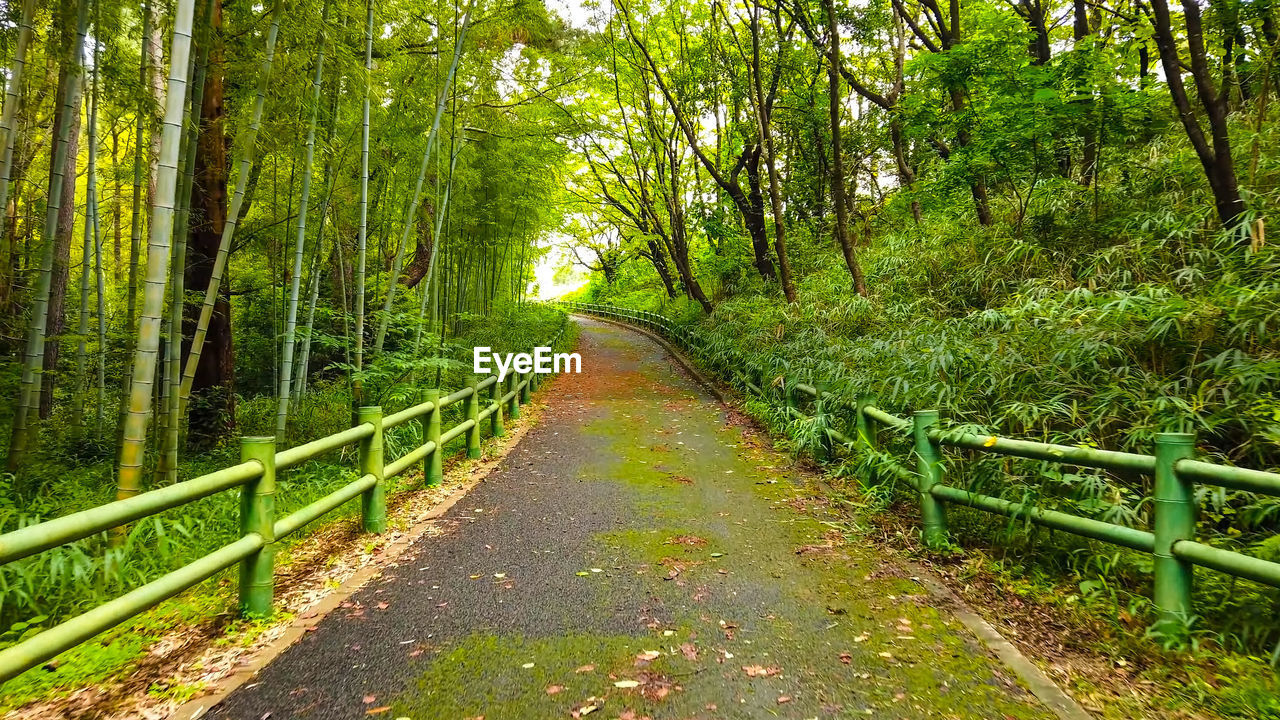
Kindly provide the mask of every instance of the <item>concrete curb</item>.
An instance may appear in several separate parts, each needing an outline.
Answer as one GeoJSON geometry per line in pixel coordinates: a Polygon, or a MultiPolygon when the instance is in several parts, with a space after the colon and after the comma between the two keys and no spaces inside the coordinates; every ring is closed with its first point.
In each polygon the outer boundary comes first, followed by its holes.
{"type": "Polygon", "coordinates": [[[958,597],[941,581],[928,572],[912,563],[906,562],[905,567],[913,573],[912,579],[919,583],[932,595],[940,599],[948,606],[948,610],[994,654],[1027,685],[1030,692],[1062,720],[1092,720],[1092,716],[984,619],[958,597]]]}

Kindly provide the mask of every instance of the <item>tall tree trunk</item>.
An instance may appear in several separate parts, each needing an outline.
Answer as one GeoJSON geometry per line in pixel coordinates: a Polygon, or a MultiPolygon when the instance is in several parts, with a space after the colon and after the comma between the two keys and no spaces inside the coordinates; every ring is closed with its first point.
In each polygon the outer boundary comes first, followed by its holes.
{"type": "Polygon", "coordinates": [[[647,255],[654,267],[656,272],[661,280],[668,297],[675,299],[679,294],[673,282],[670,270],[667,264],[665,253],[659,243],[653,239],[648,239],[647,244],[648,250],[647,255]]]}
{"type": "Polygon", "coordinates": [[[144,20],[144,27],[149,28],[150,37],[144,45],[144,51],[149,53],[149,57],[145,60],[147,75],[145,81],[150,90],[149,102],[154,112],[147,115],[152,118],[148,156],[149,170],[147,174],[148,182],[147,206],[153,206],[157,185],[158,163],[163,140],[162,128],[160,124],[166,107],[166,89],[164,69],[163,31],[160,19],[161,8],[157,6],[156,0],[145,0],[144,9],[148,16],[144,20]]]}
{"type": "Polygon", "coordinates": [[[427,139],[412,200],[408,207],[401,237],[396,250],[387,286],[385,302],[375,341],[375,352],[381,353],[386,335],[408,239],[416,223],[416,217],[421,204],[422,190],[433,149],[437,142],[440,122],[450,95],[450,89],[456,73],[470,21],[474,0],[471,1],[462,17],[461,26],[454,43],[454,50],[450,68],[444,80],[444,85],[439,94],[432,126],[427,139]]]}
{"type": "Polygon", "coordinates": [[[88,160],[85,200],[85,216],[83,226],[81,292],[77,331],[78,337],[76,357],[76,388],[73,403],[72,425],[77,430],[82,429],[88,384],[88,339],[91,290],[96,283],[93,279],[95,264],[93,260],[99,244],[96,237],[97,224],[96,211],[96,143],[97,95],[96,90],[98,57],[97,52],[98,40],[95,36],[91,58],[94,66],[90,91],[86,97],[88,160]]]}
{"type": "Polygon", "coordinates": [[[868,295],[865,279],[853,243],[848,234],[848,208],[846,199],[842,145],[841,138],[840,99],[841,95],[839,69],[841,65],[838,27],[833,0],[822,0],[826,13],[829,37],[828,50],[829,111],[833,161],[830,175],[833,203],[836,217],[835,234],[856,292],[864,297],[868,295]]]}
{"type": "MultiPolygon", "coordinates": [[[[236,183],[229,210],[225,209],[225,170],[217,170],[218,176],[209,176],[209,184],[197,184],[206,194],[204,201],[207,213],[218,205],[220,236],[212,251],[212,260],[205,283],[190,285],[205,288],[204,300],[192,331],[192,338],[182,377],[181,400],[183,408],[197,385],[197,373],[201,375],[199,388],[220,388],[217,393],[223,396],[216,412],[226,412],[226,419],[213,422],[229,428],[234,422],[233,369],[230,365],[231,350],[229,299],[222,286],[232,238],[239,221],[243,216],[247,187],[251,178],[254,154],[274,58],[279,26],[284,4],[283,0],[277,0],[273,7],[267,35],[264,58],[260,64],[257,87],[248,127],[236,141],[238,156],[236,183]],[[215,312],[223,315],[225,333],[214,333],[214,353],[220,358],[202,367],[202,358],[215,312]]],[[[210,64],[214,71],[208,74],[202,112],[207,122],[216,118],[220,129],[222,110],[222,68],[220,44],[215,43],[210,64]]],[[[215,145],[201,150],[201,155],[211,161],[216,154],[225,157],[225,137],[220,130],[216,133],[207,131],[201,135],[202,147],[205,142],[204,136],[216,134],[218,138],[207,141],[215,145]]],[[[203,265],[210,252],[207,238],[198,232],[193,234],[191,251],[200,255],[190,263],[203,265]]],[[[212,11],[215,37],[221,24],[221,3],[217,0],[212,11]]],[[[192,281],[192,269],[189,265],[187,282],[192,281]]]]}
{"type": "MultiPolygon", "coordinates": [[[[229,287],[224,281],[227,247],[234,225],[229,219],[236,208],[234,201],[228,210],[227,173],[227,139],[224,120],[223,48],[218,38],[222,16],[220,0],[215,0],[210,8],[211,40],[200,102],[199,131],[193,166],[194,173],[188,202],[191,210],[183,286],[206,289],[201,305],[184,305],[183,336],[190,338],[184,362],[178,401],[178,415],[188,421],[188,445],[197,448],[209,447],[232,432],[235,425],[235,377],[229,287]]],[[[242,198],[248,169],[245,155],[251,156],[261,110],[255,99],[255,115],[243,139],[248,147],[240,147],[239,175],[236,187],[242,198]]]]}
{"type": "Polygon", "coordinates": [[[755,149],[754,156],[745,150],[739,157],[738,168],[727,176],[721,172],[714,161],[703,152],[697,131],[663,78],[660,70],[650,54],[648,47],[631,26],[631,12],[621,0],[615,0],[615,4],[626,19],[629,39],[640,51],[679,128],[697,159],[716,183],[731,199],[742,218],[751,240],[757,270],[765,280],[774,280],[777,276],[770,254],[769,245],[762,213],[753,212],[752,204],[738,183],[737,172],[748,162],[758,162],[759,150],[755,149]]]}
{"type": "Polygon", "coordinates": [[[156,480],[171,484],[177,482],[179,447],[185,416],[181,393],[181,377],[183,352],[187,256],[190,236],[190,223],[196,160],[199,144],[204,89],[212,37],[212,13],[215,0],[199,0],[202,6],[198,12],[196,46],[197,58],[193,65],[189,87],[191,98],[182,150],[174,234],[172,245],[170,314],[168,320],[168,338],[165,347],[165,380],[168,393],[160,456],[156,471],[156,480]]]}
{"type": "MultiPolygon", "coordinates": [[[[777,170],[775,146],[771,124],[771,114],[766,109],[766,102],[763,87],[760,57],[760,39],[759,16],[761,7],[758,0],[753,0],[750,23],[752,46],[751,66],[752,70],[752,94],[758,132],[763,149],[765,162],[768,174],[770,202],[774,223],[774,244],[784,295],[789,303],[795,303],[797,298],[786,245],[786,225],[783,213],[781,181],[777,170]]],[[[789,32],[785,36],[780,32],[779,45],[781,53],[789,39],[789,32]]],[[[780,57],[778,62],[782,63],[784,59],[780,57]]]]}
{"type": "MultiPolygon", "coordinates": [[[[1083,145],[1081,163],[1080,184],[1086,187],[1092,186],[1095,178],[1098,153],[1098,130],[1095,121],[1094,100],[1092,90],[1085,79],[1086,58],[1081,57],[1077,59],[1077,96],[1088,98],[1082,131],[1083,145]]],[[[1073,33],[1075,45],[1074,52],[1078,55],[1083,55],[1086,51],[1087,42],[1092,32],[1087,6],[1085,0],[1073,0],[1073,33]]]]}
{"type": "Polygon", "coordinates": [[[1207,138],[1191,105],[1182,77],[1184,70],[1167,0],[1151,0],[1154,34],[1170,93],[1185,131],[1200,161],[1213,194],[1219,220],[1224,227],[1236,227],[1246,209],[1241,195],[1235,170],[1227,122],[1228,111],[1227,100],[1229,93],[1216,88],[1205,49],[1200,8],[1195,0],[1183,0],[1183,6],[1190,70],[1199,103],[1208,121],[1210,134],[1207,138]]]}
{"type": "MultiPolygon", "coordinates": [[[[51,173],[51,183],[56,176],[63,183],[57,218],[53,270],[48,301],[47,337],[42,364],[42,389],[39,406],[39,419],[47,419],[51,416],[61,347],[61,337],[66,331],[65,303],[70,275],[70,253],[75,221],[75,195],[81,119],[80,107],[83,83],[83,67],[71,71],[65,83],[59,83],[71,96],[68,104],[76,107],[68,128],[67,153],[63,165],[56,173],[51,173]]],[[[55,119],[54,137],[58,137],[61,129],[59,124],[68,118],[61,115],[55,119]]],[[[87,6],[90,0],[81,0],[87,6]]]]}

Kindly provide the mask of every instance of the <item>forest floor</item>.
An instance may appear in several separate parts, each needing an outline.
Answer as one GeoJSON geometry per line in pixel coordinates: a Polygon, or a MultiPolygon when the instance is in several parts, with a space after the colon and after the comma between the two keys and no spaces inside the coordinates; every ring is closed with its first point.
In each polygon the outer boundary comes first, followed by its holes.
{"type": "Polygon", "coordinates": [[[769,439],[686,377],[661,348],[639,334],[583,319],[581,374],[558,376],[547,389],[548,406],[541,419],[491,474],[439,520],[443,530],[409,548],[398,564],[357,592],[207,716],[253,720],[264,718],[552,718],[556,717],[659,718],[855,717],[1054,718],[910,571],[867,542],[849,541],[823,499],[819,477],[773,449],[769,439]]]}

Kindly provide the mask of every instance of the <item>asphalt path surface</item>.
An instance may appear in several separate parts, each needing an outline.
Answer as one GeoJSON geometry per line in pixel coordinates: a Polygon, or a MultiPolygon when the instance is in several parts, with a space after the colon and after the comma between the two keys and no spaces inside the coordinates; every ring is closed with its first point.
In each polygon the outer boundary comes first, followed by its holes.
{"type": "Polygon", "coordinates": [[[561,376],[543,386],[548,410],[498,467],[440,520],[444,533],[419,540],[394,568],[370,583],[210,713],[209,717],[258,720],[349,718],[488,720],[539,718],[1038,718],[1051,716],[915,581],[829,515],[815,479],[739,416],[715,402],[648,337],[614,326],[580,318],[582,374],[561,376]]]}

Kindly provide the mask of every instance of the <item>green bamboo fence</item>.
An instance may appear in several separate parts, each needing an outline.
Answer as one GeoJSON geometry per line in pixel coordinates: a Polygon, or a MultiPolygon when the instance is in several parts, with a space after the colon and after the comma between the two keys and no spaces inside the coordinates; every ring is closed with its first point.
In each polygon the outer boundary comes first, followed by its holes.
{"type": "MultiPolygon", "coordinates": [[[[425,390],[423,402],[386,416],[378,406],[360,408],[356,426],[288,449],[276,449],[274,437],[246,437],[241,439],[241,462],[228,468],[0,535],[0,564],[5,564],[115,528],[226,490],[240,488],[241,537],[206,556],[0,652],[0,684],[206,580],[221,571],[239,564],[239,608],[244,616],[267,616],[272,608],[274,557],[278,541],[360,496],[363,530],[378,534],[386,529],[386,482],[421,462],[426,486],[441,482],[442,457],[449,442],[464,435],[467,457],[480,457],[481,424],[490,419],[491,428],[501,428],[504,403],[509,418],[515,418],[539,381],[535,373],[512,373],[501,384],[495,375],[476,379],[473,384],[441,398],[439,389],[425,390]],[[358,478],[285,517],[275,518],[276,476],[282,471],[354,443],[358,449],[358,478]],[[425,443],[388,462],[384,457],[383,432],[419,418],[425,424],[425,443]],[[441,410],[457,403],[464,403],[465,417],[450,428],[441,428],[441,410]],[[480,403],[480,393],[492,387],[488,403],[480,403]]],[[[554,348],[567,330],[563,325],[548,344],[554,348]]]]}
{"type": "MultiPolygon", "coordinates": [[[[815,413],[826,415],[822,424],[830,446],[837,444],[855,452],[877,451],[881,431],[896,433],[912,439],[915,470],[889,458],[884,467],[918,494],[921,510],[923,541],[933,548],[948,543],[947,507],[960,505],[1154,555],[1153,598],[1161,623],[1184,622],[1192,613],[1191,597],[1194,565],[1280,588],[1280,564],[1200,542],[1195,538],[1195,483],[1280,497],[1280,474],[1194,460],[1194,435],[1186,433],[1161,433],[1156,436],[1152,455],[1076,447],[940,429],[938,410],[916,409],[908,420],[877,407],[872,396],[862,396],[853,405],[813,385],[784,376],[782,397],[788,414],[795,418],[809,418],[797,406],[812,404],[815,413]],[[950,448],[1149,476],[1154,480],[1152,520],[1148,531],[980,494],[946,484],[943,448],[950,448]],[[845,421],[846,433],[837,428],[837,420],[845,421]]],[[[702,361],[716,364],[695,333],[655,313],[596,304],[560,303],[565,309],[642,327],[673,340],[702,361]]],[[[760,369],[745,359],[734,368],[720,367],[724,375],[754,395],[774,400],[760,369]]]]}

